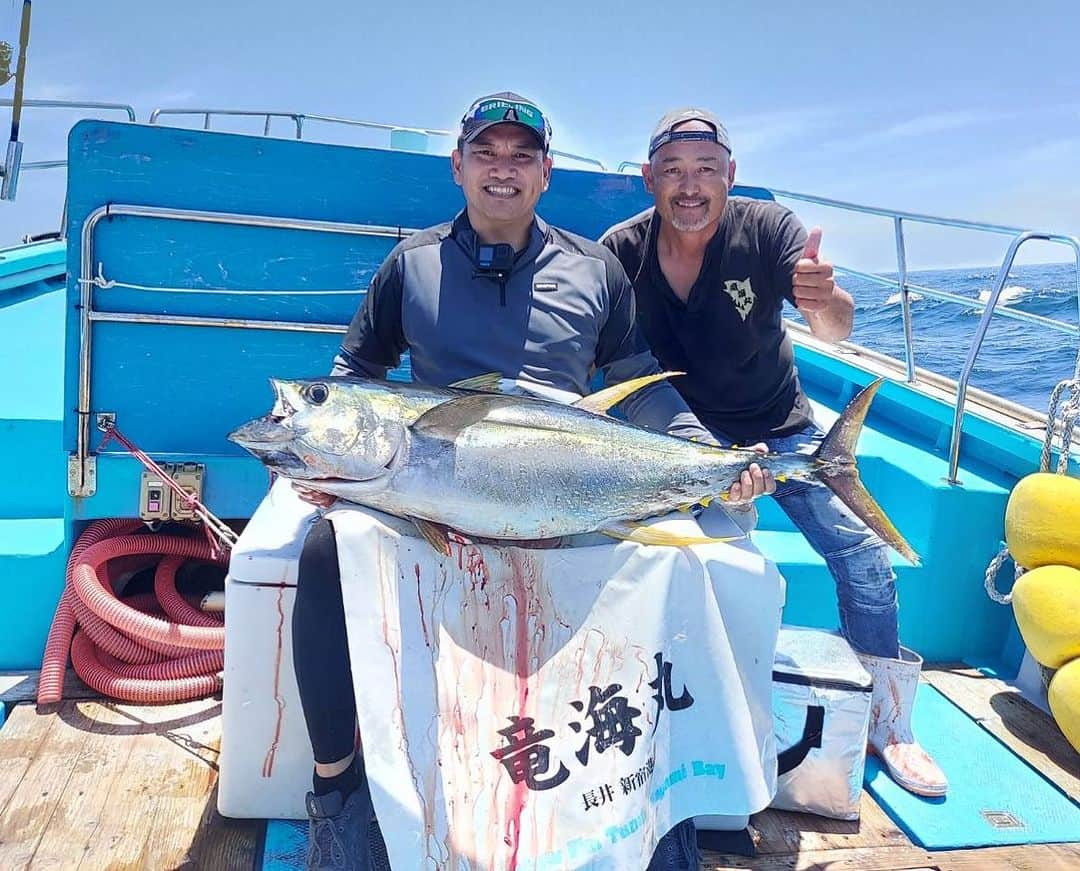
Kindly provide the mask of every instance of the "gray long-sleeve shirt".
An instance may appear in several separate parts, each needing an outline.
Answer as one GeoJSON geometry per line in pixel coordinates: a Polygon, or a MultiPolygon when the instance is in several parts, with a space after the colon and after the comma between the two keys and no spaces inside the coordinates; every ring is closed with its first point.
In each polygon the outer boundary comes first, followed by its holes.
{"type": "MultiPolygon", "coordinates": [[[[617,258],[601,245],[535,220],[526,249],[517,253],[511,271],[501,279],[478,271],[476,252],[478,239],[463,211],[454,221],[422,231],[397,244],[373,278],[365,301],[354,317],[335,363],[334,374],[384,377],[408,348],[416,381],[439,386],[494,371],[540,393],[586,395],[596,368],[603,371],[607,385],[661,371],[635,325],[634,290],[617,258]]],[[[637,392],[621,405],[631,422],[682,437],[712,439],[675,389],[664,381],[637,392]]]]}

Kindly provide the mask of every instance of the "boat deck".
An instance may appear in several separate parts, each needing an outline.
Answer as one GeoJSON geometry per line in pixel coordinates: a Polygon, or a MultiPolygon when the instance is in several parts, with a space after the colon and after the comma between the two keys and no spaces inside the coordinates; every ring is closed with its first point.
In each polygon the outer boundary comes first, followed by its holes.
{"type": "MultiPolygon", "coordinates": [[[[55,712],[39,713],[32,704],[36,675],[0,677],[0,693],[10,712],[0,734],[0,868],[13,870],[26,868],[97,869],[260,869],[264,822],[225,820],[216,813],[217,751],[221,730],[220,701],[214,699],[168,706],[126,705],[94,697],[72,677],[65,701],[55,712]]],[[[845,822],[769,810],[751,818],[758,855],[753,858],[706,853],[703,869],[750,868],[772,871],[827,868],[831,871],[870,871],[890,869],[1074,869],[1080,866],[1080,844],[1055,844],[932,853],[913,844],[864,791],[861,821],[845,822]]],[[[1080,798],[1080,759],[1047,715],[1021,698],[1012,687],[966,667],[938,667],[926,671],[925,679],[1076,800],[1080,798]]]]}

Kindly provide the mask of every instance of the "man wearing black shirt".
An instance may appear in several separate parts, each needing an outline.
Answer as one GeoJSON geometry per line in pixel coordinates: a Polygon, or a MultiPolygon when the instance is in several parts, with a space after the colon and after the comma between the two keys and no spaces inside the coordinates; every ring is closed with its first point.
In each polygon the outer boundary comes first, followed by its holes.
{"type": "MultiPolygon", "coordinates": [[[[854,305],[851,296],[834,284],[832,264],[819,259],[820,229],[807,233],[793,213],[775,202],[727,197],[736,172],[727,131],[713,114],[697,108],[668,112],[655,129],[642,173],[656,206],[608,230],[600,241],[616,254],[634,284],[640,327],[663,368],[687,373],[673,382],[699,420],[723,443],[763,442],[775,453],[814,447],[823,437],[799,383],[792,345],[781,318],[784,300],[797,307],[817,338],[839,342],[851,333],[854,305]]],[[[827,563],[837,583],[841,630],[876,680],[870,743],[898,784],[918,794],[937,796],[947,791],[945,776],[911,735],[910,716],[921,658],[899,645],[895,581],[885,544],[820,483],[800,481],[777,483],[775,498],[827,563]]]]}

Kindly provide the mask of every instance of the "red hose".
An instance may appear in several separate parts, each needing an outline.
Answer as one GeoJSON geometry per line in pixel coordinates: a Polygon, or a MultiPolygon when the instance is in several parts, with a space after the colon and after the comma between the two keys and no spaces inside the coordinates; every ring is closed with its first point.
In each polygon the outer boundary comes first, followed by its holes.
{"type": "Polygon", "coordinates": [[[223,664],[224,630],[220,616],[205,614],[186,601],[175,588],[176,572],[187,558],[224,563],[225,557],[214,555],[205,540],[173,535],[131,534],[145,528],[139,520],[94,520],[75,543],[68,565],[67,580],[46,645],[38,691],[38,704],[60,702],[69,649],[75,671],[84,682],[102,694],[134,702],[166,702],[198,698],[220,690],[223,664]],[[120,601],[113,587],[134,569],[150,565],[159,560],[155,575],[155,595],[143,594],[120,601]]]}
{"type": "Polygon", "coordinates": [[[208,543],[202,540],[161,535],[124,536],[97,543],[87,548],[76,567],[72,580],[79,597],[94,614],[126,634],[144,640],[199,649],[224,649],[224,628],[187,626],[148,616],[121,602],[100,576],[100,568],[112,557],[139,553],[184,556],[210,561],[213,557],[208,543]]]}
{"type": "Polygon", "coordinates": [[[62,697],[63,681],[76,620],[74,602],[77,598],[72,585],[72,575],[81,553],[92,544],[114,536],[127,534],[141,528],[141,522],[133,519],[107,519],[93,521],[74,544],[67,568],[65,590],[62,594],[46,644],[40,676],[37,699],[39,704],[57,703],[62,697]]]}
{"type": "MultiPolygon", "coordinates": [[[[221,681],[217,674],[205,674],[195,677],[171,677],[167,669],[154,673],[154,678],[128,678],[118,674],[101,662],[92,641],[83,632],[77,631],[72,644],[72,660],[78,674],[83,681],[96,690],[112,697],[140,703],[165,703],[194,699],[215,693],[221,688],[221,681]]],[[[160,663],[167,668],[169,663],[160,663]]]]}
{"type": "Polygon", "coordinates": [[[156,600],[165,613],[175,621],[194,626],[217,627],[223,626],[223,617],[218,614],[207,613],[192,605],[181,596],[176,589],[175,580],[177,571],[184,563],[183,557],[171,556],[161,560],[155,573],[154,588],[156,600]]]}

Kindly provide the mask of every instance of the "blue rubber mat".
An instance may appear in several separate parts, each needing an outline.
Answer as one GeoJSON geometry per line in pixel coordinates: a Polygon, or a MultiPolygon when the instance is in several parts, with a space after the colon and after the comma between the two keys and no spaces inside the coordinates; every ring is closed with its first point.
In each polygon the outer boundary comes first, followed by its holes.
{"type": "Polygon", "coordinates": [[[303,868],[308,843],[307,828],[307,821],[271,820],[267,823],[261,871],[296,871],[303,868]]]}
{"type": "Polygon", "coordinates": [[[865,783],[869,792],[899,827],[918,845],[932,850],[1037,843],[1080,841],[1080,807],[934,688],[920,684],[913,722],[914,730],[927,751],[937,760],[949,781],[948,795],[939,799],[924,799],[906,792],[892,782],[874,757],[867,758],[865,783]]]}

